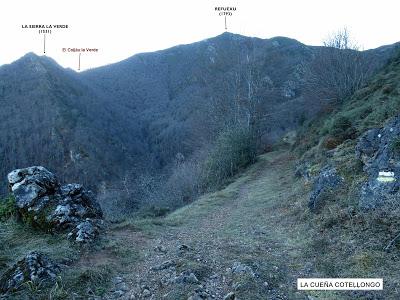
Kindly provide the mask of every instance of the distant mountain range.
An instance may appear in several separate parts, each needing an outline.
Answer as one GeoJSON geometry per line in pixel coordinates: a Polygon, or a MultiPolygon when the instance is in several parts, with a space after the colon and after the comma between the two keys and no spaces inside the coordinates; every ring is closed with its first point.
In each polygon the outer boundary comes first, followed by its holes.
{"type": "MultiPolygon", "coordinates": [[[[316,116],[320,107],[307,104],[303,91],[304,70],[322,47],[307,46],[295,40],[283,37],[264,39],[252,38],[229,33],[225,33],[219,36],[188,45],[181,45],[166,50],[135,55],[121,62],[79,73],[61,67],[51,58],[30,53],[11,64],[0,66],[0,177],[4,178],[10,170],[33,165],[43,165],[61,176],[61,181],[77,181],[96,189],[99,185],[117,182],[130,170],[162,170],[172,163],[178,153],[187,158],[206,141],[212,140],[215,126],[211,117],[216,103],[222,99],[229,100],[246,91],[246,81],[239,74],[251,71],[252,79],[257,83],[258,93],[265,119],[263,123],[263,142],[267,144],[275,141],[289,131],[295,129],[302,120],[316,116]]],[[[396,46],[392,45],[363,52],[380,66],[390,57],[396,46]]]]}

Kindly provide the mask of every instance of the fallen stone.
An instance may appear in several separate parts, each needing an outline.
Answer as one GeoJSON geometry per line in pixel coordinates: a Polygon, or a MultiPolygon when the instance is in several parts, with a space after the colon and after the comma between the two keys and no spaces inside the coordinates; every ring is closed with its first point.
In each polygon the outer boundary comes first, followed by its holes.
{"type": "Polygon", "coordinates": [[[224,300],[235,300],[236,298],[235,293],[233,292],[229,292],[231,293],[226,294],[223,299],[224,300]]]}
{"type": "Polygon", "coordinates": [[[147,289],[144,289],[142,293],[142,296],[146,298],[151,296],[151,292],[147,289]]]}
{"type": "Polygon", "coordinates": [[[112,281],[115,285],[120,283],[123,282],[123,278],[119,276],[115,277],[112,281]]]}
{"type": "Polygon", "coordinates": [[[35,251],[34,251],[27,254],[24,258],[19,261],[4,273],[0,279],[0,292],[5,293],[19,289],[24,283],[28,282],[32,282],[33,284],[37,284],[45,282],[50,282],[55,280],[57,273],[59,273],[60,269],[58,265],[54,263],[43,254],[35,251]]]}
{"type": "Polygon", "coordinates": [[[155,247],[154,250],[154,251],[163,253],[167,253],[167,249],[162,245],[159,245],[155,247]]]}
{"type": "Polygon", "coordinates": [[[255,277],[255,274],[252,268],[251,267],[246,265],[239,262],[235,262],[231,269],[231,272],[234,274],[245,274],[245,273],[250,275],[253,277],[255,277]]]}
{"type": "Polygon", "coordinates": [[[172,279],[173,283],[184,284],[195,284],[199,283],[199,281],[195,275],[195,274],[189,271],[185,271],[176,277],[172,279]]]}
{"type": "Polygon", "coordinates": [[[99,221],[87,218],[86,220],[80,223],[74,228],[72,230],[68,235],[68,239],[75,242],[80,243],[87,243],[91,242],[96,238],[99,233],[99,227],[100,229],[99,221]]]}
{"type": "Polygon", "coordinates": [[[372,179],[366,182],[361,186],[360,193],[359,206],[362,210],[366,210],[379,208],[386,204],[390,205],[394,204],[399,205],[400,201],[400,195],[398,192],[399,188],[396,182],[388,183],[381,182],[372,179]]]}
{"type": "Polygon", "coordinates": [[[120,290],[115,291],[113,293],[114,297],[120,298],[120,297],[124,296],[125,292],[126,291],[120,290]]]}
{"type": "Polygon", "coordinates": [[[313,189],[310,196],[308,205],[311,210],[315,211],[322,205],[323,199],[328,193],[332,193],[341,186],[344,180],[337,172],[336,169],[330,166],[325,166],[320,172],[317,178],[314,180],[313,189]]]}
{"type": "Polygon", "coordinates": [[[166,260],[168,261],[165,261],[161,264],[157,266],[152,267],[151,270],[155,271],[159,271],[162,270],[167,269],[176,265],[175,261],[171,260],[166,260]]]}
{"type": "Polygon", "coordinates": [[[203,287],[205,286],[200,285],[199,287],[195,289],[195,291],[191,294],[187,300],[202,300],[207,299],[214,298],[209,292],[208,290],[203,287]]]}
{"type": "Polygon", "coordinates": [[[179,246],[178,249],[180,251],[188,251],[190,249],[189,246],[188,246],[184,244],[183,244],[179,246]]]}

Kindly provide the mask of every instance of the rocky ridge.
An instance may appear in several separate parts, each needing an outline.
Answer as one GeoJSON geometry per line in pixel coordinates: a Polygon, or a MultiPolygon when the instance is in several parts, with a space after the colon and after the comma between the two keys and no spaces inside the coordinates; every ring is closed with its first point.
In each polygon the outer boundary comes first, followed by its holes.
{"type": "Polygon", "coordinates": [[[82,243],[91,242],[97,235],[102,222],[102,212],[93,195],[90,191],[85,190],[80,184],[69,184],[61,186],[54,174],[50,172],[45,168],[40,166],[35,166],[27,168],[14,170],[8,174],[8,180],[10,189],[15,198],[19,213],[24,221],[43,230],[61,232],[69,229],[68,237],[75,242],[82,243]]]}

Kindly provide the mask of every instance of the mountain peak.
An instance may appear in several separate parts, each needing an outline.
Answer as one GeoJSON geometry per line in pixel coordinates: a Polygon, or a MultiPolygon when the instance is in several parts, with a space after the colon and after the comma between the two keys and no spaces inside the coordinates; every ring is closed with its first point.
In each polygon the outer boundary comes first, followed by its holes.
{"type": "Polygon", "coordinates": [[[215,37],[216,38],[233,39],[239,39],[248,38],[248,37],[238,34],[227,31],[226,31],[221,34],[215,37]]]}
{"type": "Polygon", "coordinates": [[[56,61],[50,57],[45,55],[39,55],[33,52],[28,52],[28,53],[21,57],[19,60],[28,60],[32,62],[50,63],[51,64],[58,65],[56,61]]]}
{"type": "Polygon", "coordinates": [[[44,59],[49,59],[49,57],[42,55],[42,56],[37,54],[33,52],[28,52],[20,58],[13,62],[14,63],[22,62],[25,63],[39,63],[43,62],[44,59]]]}
{"type": "Polygon", "coordinates": [[[41,57],[33,52],[29,52],[25,54],[22,58],[38,58],[41,57]]]}
{"type": "Polygon", "coordinates": [[[33,52],[28,52],[23,56],[8,65],[4,65],[5,68],[16,68],[22,72],[28,72],[37,74],[45,74],[52,70],[59,69],[63,69],[56,61],[49,57],[44,55],[39,55],[33,52]]]}

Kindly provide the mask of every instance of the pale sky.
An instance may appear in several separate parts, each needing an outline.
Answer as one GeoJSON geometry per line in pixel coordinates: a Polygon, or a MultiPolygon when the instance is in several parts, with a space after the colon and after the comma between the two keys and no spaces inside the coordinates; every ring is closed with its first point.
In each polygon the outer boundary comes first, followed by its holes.
{"type": "Polygon", "coordinates": [[[52,24],[69,25],[69,29],[53,30],[52,34],[46,36],[46,54],[62,65],[76,70],[78,66],[78,53],[63,53],[62,48],[98,48],[99,52],[95,54],[81,53],[81,69],[87,69],[120,61],[137,53],[161,50],[175,45],[191,43],[224,33],[224,18],[217,15],[215,6],[234,6],[238,9],[227,19],[229,32],[269,39],[275,36],[284,36],[296,39],[308,45],[320,45],[322,41],[329,33],[345,26],[349,29],[356,41],[366,49],[373,48],[400,41],[400,0],[235,0],[140,0],[19,0],[2,0],[0,6],[0,34],[2,42],[0,49],[0,65],[14,61],[29,51],[43,55],[43,36],[34,29],[21,29],[22,25],[42,25],[52,24]]]}

